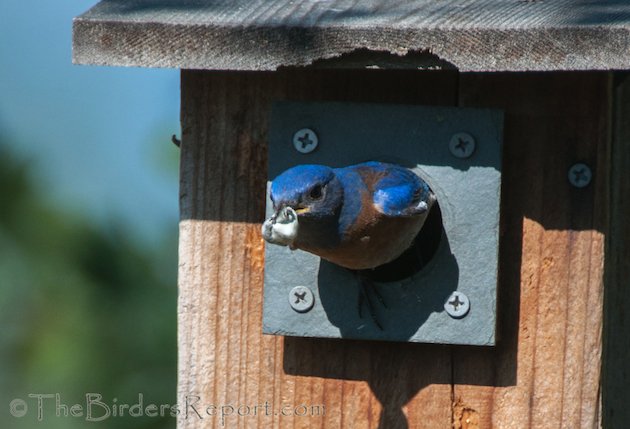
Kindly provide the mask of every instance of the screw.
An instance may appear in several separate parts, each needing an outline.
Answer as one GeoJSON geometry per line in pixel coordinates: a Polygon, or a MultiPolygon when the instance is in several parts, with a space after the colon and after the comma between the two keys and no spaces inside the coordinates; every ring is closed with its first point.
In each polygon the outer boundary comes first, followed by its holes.
{"type": "Polygon", "coordinates": [[[444,304],[444,308],[447,313],[453,318],[461,318],[467,315],[469,311],[470,307],[470,301],[466,295],[458,291],[454,291],[449,297],[444,304]]]}
{"type": "Polygon", "coordinates": [[[307,128],[303,128],[294,133],[293,140],[293,144],[296,150],[301,153],[305,154],[313,152],[317,148],[318,144],[318,137],[316,133],[311,129],[307,128]]]}
{"type": "Polygon", "coordinates": [[[568,179],[571,184],[575,187],[579,188],[583,188],[590,184],[592,177],[592,172],[589,166],[585,164],[581,163],[576,163],[569,168],[568,175],[568,179]]]}
{"type": "Polygon", "coordinates": [[[449,149],[452,155],[458,158],[468,158],[474,153],[476,145],[475,140],[473,136],[469,134],[464,132],[460,132],[453,135],[449,142],[449,149]]]}
{"type": "Polygon", "coordinates": [[[296,312],[304,313],[309,311],[313,308],[314,304],[314,296],[312,292],[308,287],[302,286],[296,286],[290,291],[288,299],[291,306],[296,312]]]}

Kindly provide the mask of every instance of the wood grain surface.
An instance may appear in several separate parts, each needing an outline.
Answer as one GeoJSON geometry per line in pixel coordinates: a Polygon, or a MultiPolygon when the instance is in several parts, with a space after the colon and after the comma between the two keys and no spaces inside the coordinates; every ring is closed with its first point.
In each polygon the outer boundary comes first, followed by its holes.
{"type": "Polygon", "coordinates": [[[578,428],[598,426],[602,311],[604,236],[607,224],[610,78],[606,73],[524,74],[459,74],[453,71],[427,72],[366,70],[285,70],[275,73],[182,72],[181,213],[179,287],[179,403],[199,401],[179,414],[178,428],[324,428],[578,428]],[[506,110],[500,257],[499,344],[496,348],[455,347],[415,344],[273,337],[261,335],[263,268],[263,243],[258,229],[264,217],[267,124],[271,100],[319,100],[501,107],[506,110]],[[570,164],[580,161],[592,166],[595,180],[584,189],[571,188],[566,175],[570,164]],[[221,407],[230,414],[221,419],[221,407]]]}
{"type": "Polygon", "coordinates": [[[461,71],[500,71],[630,69],[630,3],[617,0],[595,1],[558,0],[549,1],[487,0],[410,0],[402,1],[380,0],[299,0],[104,0],[74,21],[73,58],[76,63],[86,64],[227,70],[274,70],[284,66],[308,65],[364,50],[376,54],[362,65],[380,64],[379,54],[389,54],[388,64],[395,63],[412,69],[430,67],[455,67],[461,71]]]}
{"type": "Polygon", "coordinates": [[[455,399],[479,419],[479,428],[596,428],[599,423],[599,404],[604,246],[607,218],[609,144],[608,139],[610,79],[606,73],[555,73],[546,74],[462,75],[460,82],[460,102],[466,106],[487,106],[504,108],[506,112],[502,204],[499,328],[503,340],[496,349],[479,349],[455,353],[454,369],[455,399]],[[573,188],[568,181],[568,168],[577,161],[590,165],[594,174],[592,183],[584,189],[573,188]]]}

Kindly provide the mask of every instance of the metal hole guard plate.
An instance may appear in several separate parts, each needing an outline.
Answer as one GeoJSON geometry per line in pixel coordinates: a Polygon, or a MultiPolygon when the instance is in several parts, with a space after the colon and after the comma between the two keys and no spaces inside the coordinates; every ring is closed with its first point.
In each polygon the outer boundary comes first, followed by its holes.
{"type": "MultiPolygon", "coordinates": [[[[424,269],[404,281],[376,284],[388,308],[375,303],[375,310],[383,327],[382,331],[377,328],[364,307],[362,319],[358,312],[359,284],[352,273],[308,253],[265,243],[265,259],[263,333],[270,334],[309,337],[342,338],[475,345],[495,345],[502,131],[503,115],[499,110],[373,104],[277,102],[273,104],[269,134],[269,181],[293,165],[309,163],[340,167],[371,160],[390,162],[416,169],[436,193],[443,218],[443,236],[436,254],[424,269]],[[467,158],[454,157],[449,147],[452,136],[462,132],[472,136],[475,142],[474,154],[467,158]],[[305,154],[294,149],[293,138],[296,131],[306,128],[314,130],[320,143],[315,151],[305,154]],[[445,311],[444,304],[455,290],[464,294],[470,301],[468,313],[462,318],[453,318],[445,311]],[[306,287],[313,295],[307,311],[297,311],[291,306],[300,305],[300,296],[289,296],[296,286],[306,287]]],[[[267,217],[273,212],[267,196],[267,217]]]]}

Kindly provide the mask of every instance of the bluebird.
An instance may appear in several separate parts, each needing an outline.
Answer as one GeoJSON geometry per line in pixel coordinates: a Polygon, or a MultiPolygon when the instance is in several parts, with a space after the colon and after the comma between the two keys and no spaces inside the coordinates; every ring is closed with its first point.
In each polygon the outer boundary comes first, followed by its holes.
{"type": "Polygon", "coordinates": [[[285,171],[272,181],[270,195],[274,211],[273,215],[263,223],[262,235],[268,242],[310,252],[337,265],[356,271],[369,270],[395,260],[412,245],[416,236],[422,227],[436,198],[427,183],[411,170],[397,165],[378,162],[368,162],[341,168],[332,168],[321,165],[299,165],[285,171]]]}
{"type": "Polygon", "coordinates": [[[428,184],[412,171],[401,166],[378,162],[367,162],[343,168],[331,168],[320,165],[299,165],[282,173],[272,182],[270,196],[275,213],[263,224],[263,237],[269,242],[307,251],[340,266],[355,270],[372,269],[396,259],[413,244],[414,239],[422,227],[430,209],[436,199],[428,184]]]}

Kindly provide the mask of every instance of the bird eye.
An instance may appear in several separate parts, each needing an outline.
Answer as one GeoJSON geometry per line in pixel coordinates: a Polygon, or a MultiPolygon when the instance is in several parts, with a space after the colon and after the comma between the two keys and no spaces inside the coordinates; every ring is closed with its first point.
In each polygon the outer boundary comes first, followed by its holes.
{"type": "Polygon", "coordinates": [[[310,199],[314,200],[318,200],[322,198],[323,194],[323,188],[321,185],[317,185],[311,189],[309,193],[309,195],[310,199]]]}

